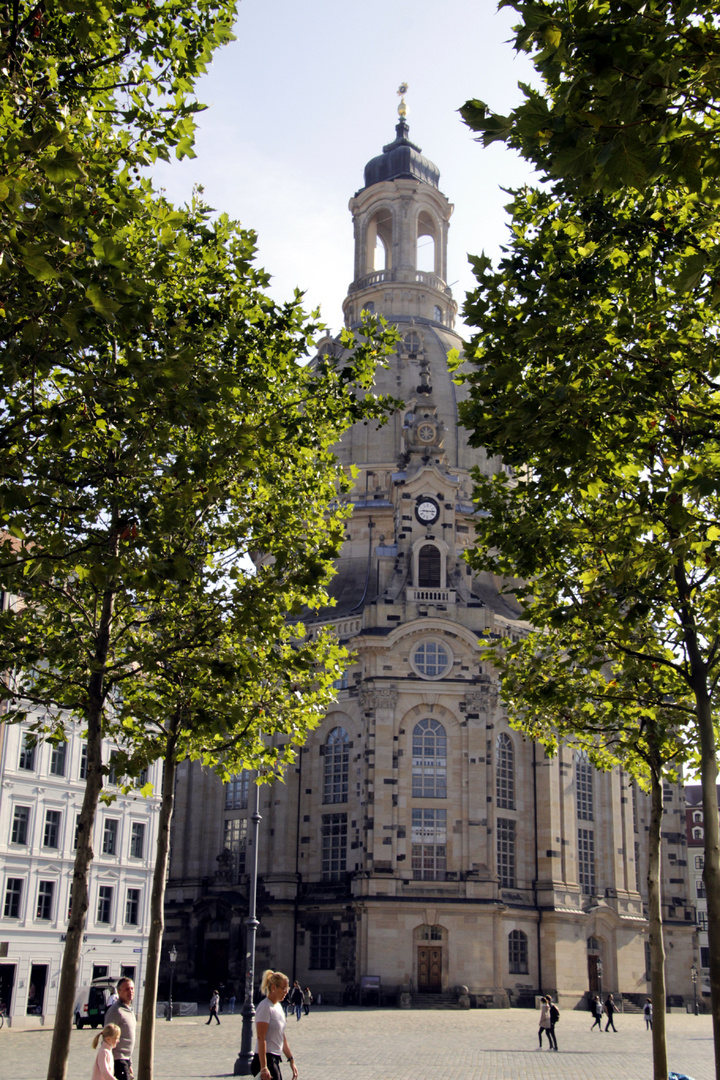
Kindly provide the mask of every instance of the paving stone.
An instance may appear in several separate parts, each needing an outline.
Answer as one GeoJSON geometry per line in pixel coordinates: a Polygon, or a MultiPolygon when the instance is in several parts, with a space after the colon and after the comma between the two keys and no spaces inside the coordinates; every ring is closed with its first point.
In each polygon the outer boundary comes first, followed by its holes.
{"type": "MultiPolygon", "coordinates": [[[[299,1022],[288,1016],[287,1036],[299,1068],[300,1080],[477,1080],[652,1080],[651,1042],[642,1015],[617,1015],[617,1033],[590,1031],[591,1016],[584,1012],[564,1012],[556,1029],[560,1051],[536,1050],[538,1013],[531,1010],[414,1011],[317,1007],[299,1022]]],[[[221,1025],[206,1026],[204,1016],[157,1023],[154,1080],[210,1080],[231,1076],[240,1044],[242,1016],[221,1015],[221,1025]]],[[[713,1048],[710,1016],[667,1015],[670,1070],[686,1073],[695,1080],[714,1080],[713,1048]]],[[[41,1080],[45,1076],[51,1038],[50,1030],[14,1031],[5,1027],[0,1032],[0,1080],[41,1080]]],[[[90,1080],[95,1053],[91,1047],[93,1032],[88,1029],[72,1032],[69,1080],[90,1080]]],[[[291,1080],[290,1067],[283,1065],[283,1080],[291,1080]]]]}

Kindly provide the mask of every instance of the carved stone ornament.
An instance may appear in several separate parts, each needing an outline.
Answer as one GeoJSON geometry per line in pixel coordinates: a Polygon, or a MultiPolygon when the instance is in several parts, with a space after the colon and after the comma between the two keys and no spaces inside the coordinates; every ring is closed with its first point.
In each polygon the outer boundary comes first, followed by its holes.
{"type": "Polygon", "coordinates": [[[233,854],[229,849],[225,848],[217,858],[218,868],[215,873],[215,877],[218,882],[228,882],[232,880],[233,872],[234,858],[233,854]]]}
{"type": "Polygon", "coordinates": [[[398,694],[397,689],[389,687],[370,690],[364,690],[360,692],[359,697],[360,706],[364,710],[377,709],[386,710],[393,710],[397,702],[398,694]]]}
{"type": "Polygon", "coordinates": [[[480,687],[465,695],[464,699],[466,715],[476,713],[487,713],[495,708],[497,701],[497,690],[495,684],[489,683],[480,687]]]}

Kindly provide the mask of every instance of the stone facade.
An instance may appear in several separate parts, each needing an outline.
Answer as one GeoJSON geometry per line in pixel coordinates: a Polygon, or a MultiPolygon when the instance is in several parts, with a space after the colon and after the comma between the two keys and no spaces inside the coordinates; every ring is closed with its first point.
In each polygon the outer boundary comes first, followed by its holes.
{"type": "MultiPolygon", "coordinates": [[[[456,309],[447,281],[447,233],[452,206],[438,188],[439,172],[410,141],[402,118],[395,139],[366,168],[365,185],[350,202],[355,234],[355,276],[344,305],[346,324],[356,326],[364,309],[383,314],[400,329],[401,341],[388,367],[378,370],[377,389],[402,399],[405,405],[381,429],[359,423],[336,448],[341,463],[358,469],[345,541],[333,587],[336,604],[310,626],[332,625],[354,654],[334,707],[303,748],[296,768],[260,798],[258,972],[267,965],[282,969],[330,1001],[374,999],[412,1001],[418,993],[445,994],[466,986],[472,1004],[530,1003],[541,989],[573,1007],[594,989],[638,996],[647,994],[645,900],[647,800],[621,771],[601,775],[565,747],[554,760],[508,725],[491,671],[479,661],[479,639],[524,634],[517,610],[490,575],[473,575],[462,556],[474,537],[471,468],[491,473],[504,466],[470,445],[456,412],[463,393],[447,369],[450,352],[464,347],[453,328],[456,309]],[[431,269],[418,270],[420,245],[432,247],[431,269]]],[[[197,766],[182,766],[179,777],[167,910],[168,943],[176,943],[187,993],[204,993],[212,982],[243,986],[243,921],[246,917],[247,777],[225,788],[197,766]]],[[[682,788],[667,789],[666,900],[669,993],[690,995],[694,919],[688,891],[682,788]]],[[[320,351],[340,347],[328,338],[320,351]]]]}

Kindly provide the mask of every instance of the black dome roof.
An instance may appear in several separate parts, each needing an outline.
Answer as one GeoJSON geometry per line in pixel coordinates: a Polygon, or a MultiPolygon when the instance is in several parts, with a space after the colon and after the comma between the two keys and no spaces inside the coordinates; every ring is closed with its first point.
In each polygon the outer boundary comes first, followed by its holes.
{"type": "Polygon", "coordinates": [[[365,188],[384,181],[400,178],[417,179],[438,189],[440,173],[436,165],[423,156],[419,147],[408,140],[409,126],[402,117],[396,127],[396,139],[391,143],[383,147],[383,153],[369,161],[364,170],[365,188]]]}

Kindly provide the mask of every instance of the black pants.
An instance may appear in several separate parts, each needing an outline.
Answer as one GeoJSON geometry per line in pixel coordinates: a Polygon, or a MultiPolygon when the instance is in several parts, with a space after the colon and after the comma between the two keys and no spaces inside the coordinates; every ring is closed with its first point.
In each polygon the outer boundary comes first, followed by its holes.
{"type": "Polygon", "coordinates": [[[609,1014],[605,1029],[606,1033],[611,1026],[614,1032],[616,1032],[616,1027],[615,1029],[613,1014],[609,1014]]]}
{"type": "Polygon", "coordinates": [[[594,1023],[590,1030],[593,1030],[596,1025],[601,1032],[602,1030],[601,1020],[602,1018],[602,1014],[596,1014],[594,1023]]]}
{"type": "Polygon", "coordinates": [[[213,1016],[219,1025],[220,1023],[218,1016],[216,1008],[211,1008],[209,1018],[207,1024],[211,1023],[213,1016]]]}
{"type": "MultiPolygon", "coordinates": [[[[273,1080],[282,1080],[281,1066],[281,1056],[266,1052],[267,1067],[273,1080]]],[[[259,1055],[255,1052],[251,1064],[251,1075],[254,1077],[258,1076],[260,1071],[260,1062],[259,1055]]]]}
{"type": "Polygon", "coordinates": [[[131,1065],[129,1061],[116,1059],[114,1061],[114,1075],[117,1080],[130,1080],[131,1076],[131,1065]]]}
{"type": "Polygon", "coordinates": [[[558,1050],[557,1040],[555,1033],[555,1024],[551,1023],[551,1025],[548,1031],[548,1036],[552,1049],[558,1050]]]}

